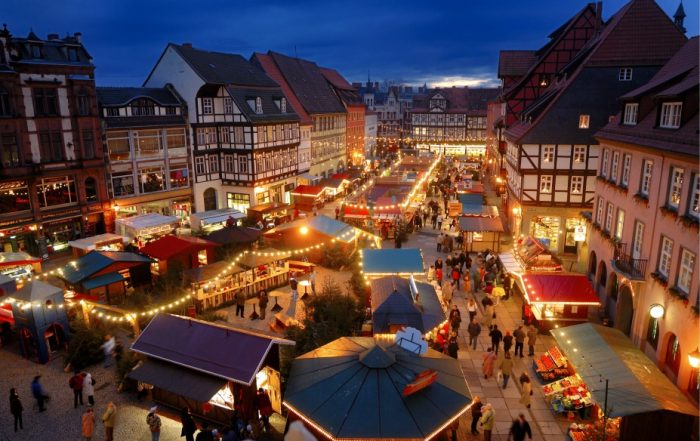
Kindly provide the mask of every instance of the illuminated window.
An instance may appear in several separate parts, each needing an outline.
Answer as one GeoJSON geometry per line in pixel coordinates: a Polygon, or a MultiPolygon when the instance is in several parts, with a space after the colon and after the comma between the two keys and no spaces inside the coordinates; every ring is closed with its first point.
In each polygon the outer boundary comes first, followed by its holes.
{"type": "Polygon", "coordinates": [[[649,196],[650,185],[653,169],[653,161],[649,160],[645,160],[643,164],[642,175],[639,193],[645,196],[649,196]]]}
{"type": "Polygon", "coordinates": [[[544,162],[548,162],[549,163],[553,162],[554,158],[554,146],[545,146],[543,149],[543,158],[544,162]]]}
{"type": "Polygon", "coordinates": [[[574,149],[574,162],[577,163],[583,163],[585,160],[586,151],[586,147],[582,146],[575,146],[574,149]]]}
{"type": "Polygon", "coordinates": [[[580,115],[579,120],[579,128],[582,129],[588,129],[590,124],[590,115],[580,115]]]}
{"type": "Polygon", "coordinates": [[[667,278],[669,277],[671,266],[671,262],[674,243],[672,240],[662,235],[661,247],[659,256],[659,260],[657,268],[658,273],[662,275],[667,278]]]}
{"type": "Polygon", "coordinates": [[[680,204],[681,194],[683,182],[684,169],[677,167],[673,167],[671,170],[669,189],[667,204],[668,206],[677,210],[680,204]]]}
{"type": "Polygon", "coordinates": [[[584,176],[573,176],[571,179],[571,193],[574,194],[580,194],[582,193],[584,176]]]}
{"type": "Polygon", "coordinates": [[[551,193],[552,191],[552,186],[553,176],[549,175],[544,175],[546,176],[541,176],[540,185],[540,192],[543,193],[551,193]]]}
{"type": "Polygon", "coordinates": [[[682,250],[678,277],[676,286],[684,293],[688,294],[690,290],[695,262],[696,257],[695,254],[684,248],[682,250]]]}
{"type": "Polygon", "coordinates": [[[207,97],[206,98],[202,98],[202,113],[206,115],[213,114],[213,98],[207,97]]]}
{"type": "Polygon", "coordinates": [[[691,191],[688,208],[688,214],[696,218],[700,217],[700,174],[696,173],[694,176],[691,187],[691,191]]]}
{"type": "Polygon", "coordinates": [[[615,233],[615,237],[618,241],[622,239],[623,229],[624,229],[625,211],[621,209],[618,209],[616,226],[615,233]]]}

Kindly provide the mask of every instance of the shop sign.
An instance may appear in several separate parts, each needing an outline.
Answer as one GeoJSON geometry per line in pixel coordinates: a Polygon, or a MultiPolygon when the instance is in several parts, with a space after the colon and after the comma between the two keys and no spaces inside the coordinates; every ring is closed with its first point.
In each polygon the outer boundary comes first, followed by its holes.
{"type": "Polygon", "coordinates": [[[575,227],[574,232],[574,241],[578,242],[582,242],[585,241],[586,237],[586,226],[584,225],[579,225],[575,227]]]}

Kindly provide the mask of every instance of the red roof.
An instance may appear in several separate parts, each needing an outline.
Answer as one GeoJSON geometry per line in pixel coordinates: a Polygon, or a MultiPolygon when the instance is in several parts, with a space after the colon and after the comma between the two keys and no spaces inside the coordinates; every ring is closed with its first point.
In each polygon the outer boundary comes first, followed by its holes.
{"type": "Polygon", "coordinates": [[[320,186],[303,185],[299,185],[293,190],[292,194],[297,195],[308,196],[312,196],[316,197],[320,195],[324,191],[324,187],[320,186]]]}
{"type": "Polygon", "coordinates": [[[530,303],[548,304],[599,305],[599,300],[593,289],[591,283],[585,275],[569,273],[527,273],[521,277],[526,291],[525,295],[530,303]]]}
{"type": "Polygon", "coordinates": [[[347,217],[352,217],[361,218],[369,216],[369,212],[367,208],[354,207],[346,205],[343,210],[343,215],[347,217]]]}
{"type": "Polygon", "coordinates": [[[532,50],[501,50],[499,54],[498,77],[501,78],[505,76],[515,76],[519,77],[526,74],[531,66],[537,59],[536,51],[532,50]]]}
{"type": "Polygon", "coordinates": [[[321,72],[323,75],[335,88],[345,90],[355,90],[350,83],[345,80],[340,73],[333,69],[329,68],[320,67],[321,72]]]}
{"type": "Polygon", "coordinates": [[[219,246],[217,243],[195,237],[187,236],[182,236],[166,235],[154,241],[150,242],[140,249],[140,252],[150,257],[160,260],[167,260],[175,256],[194,253],[206,249],[219,246]]]}
{"type": "Polygon", "coordinates": [[[279,84],[292,107],[299,116],[301,125],[308,125],[312,124],[312,120],[294,93],[275,63],[269,55],[260,53],[254,53],[253,58],[257,60],[262,68],[269,77],[279,84]]]}

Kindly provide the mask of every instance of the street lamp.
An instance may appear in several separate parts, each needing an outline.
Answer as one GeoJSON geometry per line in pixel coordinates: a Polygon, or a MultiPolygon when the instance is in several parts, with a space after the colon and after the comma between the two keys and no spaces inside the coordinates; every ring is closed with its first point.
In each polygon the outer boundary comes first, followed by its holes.
{"type": "Polygon", "coordinates": [[[300,232],[303,236],[304,235],[308,234],[309,230],[307,226],[303,226],[300,228],[300,232]]]}
{"type": "Polygon", "coordinates": [[[688,354],[688,361],[692,368],[697,369],[700,367],[700,351],[697,347],[696,350],[688,354]]]}
{"type": "Polygon", "coordinates": [[[652,304],[650,307],[649,312],[651,317],[655,319],[658,319],[663,317],[665,312],[665,308],[662,305],[658,304],[652,304]]]}

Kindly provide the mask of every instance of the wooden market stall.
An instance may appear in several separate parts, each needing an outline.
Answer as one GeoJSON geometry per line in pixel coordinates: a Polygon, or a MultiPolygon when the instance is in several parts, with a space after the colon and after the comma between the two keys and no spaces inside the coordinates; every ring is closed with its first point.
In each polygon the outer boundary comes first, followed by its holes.
{"type": "Polygon", "coordinates": [[[286,252],[271,248],[267,248],[247,253],[239,259],[236,265],[244,270],[236,275],[238,284],[244,283],[243,288],[245,293],[249,297],[256,294],[262,289],[270,290],[274,288],[287,285],[289,281],[289,261],[290,254],[286,252]]]}
{"type": "Polygon", "coordinates": [[[155,316],[130,347],[144,358],[127,376],[132,379],[152,386],[152,399],[177,411],[187,406],[196,417],[226,426],[230,425],[235,409],[245,421],[258,418],[255,397],[258,388],[264,389],[270,398],[273,410],[280,414],[282,410],[282,394],[280,372],[280,346],[292,346],[294,342],[251,330],[201,321],[186,317],[160,313],[155,316]]]}
{"type": "Polygon", "coordinates": [[[78,257],[82,256],[93,250],[104,251],[123,251],[125,243],[129,243],[129,239],[121,235],[110,233],[106,233],[68,242],[69,246],[71,247],[73,256],[78,257]]]}
{"type": "Polygon", "coordinates": [[[155,260],[151,268],[152,272],[155,276],[167,274],[169,267],[173,267],[177,270],[185,270],[199,267],[215,261],[215,257],[214,253],[219,244],[207,240],[192,236],[181,236],[167,235],[150,242],[140,249],[141,253],[155,260]]]}
{"type": "Polygon", "coordinates": [[[248,218],[254,221],[262,224],[264,229],[273,228],[274,226],[282,224],[291,220],[292,212],[292,207],[290,204],[274,202],[272,203],[262,204],[251,207],[248,208],[247,213],[248,218]]]}
{"type": "Polygon", "coordinates": [[[312,211],[314,207],[320,207],[323,205],[325,192],[325,188],[321,186],[305,185],[298,185],[292,192],[294,205],[298,210],[310,212],[312,211]]]}
{"type": "Polygon", "coordinates": [[[27,253],[22,251],[17,252],[0,252],[0,274],[7,276],[13,279],[29,279],[33,274],[41,272],[41,266],[42,258],[34,257],[27,253]]]}
{"type": "Polygon", "coordinates": [[[193,213],[190,216],[190,224],[193,232],[203,231],[201,232],[209,233],[228,226],[234,226],[239,224],[241,219],[245,219],[246,215],[237,209],[231,208],[225,208],[223,209],[211,210],[203,212],[193,213]]]}
{"type": "Polygon", "coordinates": [[[487,250],[500,252],[500,245],[501,233],[505,231],[500,216],[493,217],[489,216],[461,216],[459,219],[460,234],[462,234],[468,252],[475,253],[487,250]]]}
{"type": "Polygon", "coordinates": [[[151,240],[158,237],[172,233],[180,224],[180,218],[173,216],[167,216],[155,213],[150,213],[117,219],[115,223],[116,233],[136,242],[139,247],[151,240]]]}

